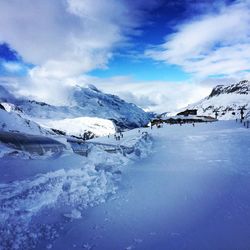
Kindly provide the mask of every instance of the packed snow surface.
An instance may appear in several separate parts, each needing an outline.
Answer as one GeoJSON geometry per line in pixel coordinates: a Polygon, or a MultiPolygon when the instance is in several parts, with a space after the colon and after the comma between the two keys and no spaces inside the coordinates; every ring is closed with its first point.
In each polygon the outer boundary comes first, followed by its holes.
{"type": "Polygon", "coordinates": [[[102,205],[88,210],[81,219],[65,228],[62,235],[52,245],[52,249],[70,248],[81,249],[133,249],[150,250],[155,249],[159,250],[172,249],[206,249],[210,250],[233,249],[248,249],[250,242],[250,216],[249,212],[250,206],[250,131],[234,121],[222,122],[191,125],[166,125],[159,129],[153,128],[152,133],[154,140],[153,153],[147,158],[135,163],[124,173],[121,190],[115,195],[113,199],[102,205]]]}
{"type": "Polygon", "coordinates": [[[136,129],[124,134],[122,139],[117,141],[114,136],[95,139],[91,141],[93,149],[87,158],[69,154],[52,161],[1,161],[1,198],[1,225],[4,225],[1,232],[1,245],[11,244],[13,250],[26,242],[24,250],[36,245],[36,249],[139,249],[144,250],[205,249],[209,250],[248,249],[250,245],[250,197],[250,131],[234,121],[220,121],[212,123],[187,124],[183,125],[165,125],[161,128],[152,128],[136,129]],[[118,153],[106,153],[101,149],[107,145],[134,147],[142,152],[149,152],[151,140],[145,138],[153,138],[153,150],[149,156],[132,161],[136,154],[125,155],[118,153]],[[142,132],[149,132],[149,136],[142,132]]]}

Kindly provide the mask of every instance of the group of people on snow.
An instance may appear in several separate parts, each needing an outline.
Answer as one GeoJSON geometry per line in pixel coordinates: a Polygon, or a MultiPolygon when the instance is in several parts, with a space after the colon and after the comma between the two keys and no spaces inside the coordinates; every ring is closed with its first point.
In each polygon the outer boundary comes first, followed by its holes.
{"type": "Polygon", "coordinates": [[[123,133],[121,132],[117,132],[119,133],[114,134],[114,137],[116,141],[120,141],[121,139],[122,137],[123,139],[123,133]]]}

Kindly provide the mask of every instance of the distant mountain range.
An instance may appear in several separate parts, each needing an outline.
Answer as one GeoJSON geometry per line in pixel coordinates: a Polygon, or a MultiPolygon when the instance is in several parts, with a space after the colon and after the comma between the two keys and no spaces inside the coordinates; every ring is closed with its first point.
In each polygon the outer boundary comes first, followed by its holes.
{"type": "Polygon", "coordinates": [[[187,109],[197,109],[198,115],[203,115],[215,117],[215,112],[219,113],[218,114],[218,119],[222,119],[226,120],[231,119],[235,119],[240,117],[240,109],[243,108],[245,117],[250,117],[250,82],[246,80],[237,83],[226,86],[224,85],[218,85],[211,91],[210,95],[198,102],[188,106],[187,109]]]}
{"type": "Polygon", "coordinates": [[[0,130],[11,130],[35,134],[53,134],[57,133],[62,134],[73,135],[79,137],[84,137],[85,132],[90,137],[107,135],[118,130],[130,129],[138,127],[145,126],[150,121],[150,115],[132,103],[128,103],[114,95],[106,94],[102,92],[92,85],[85,87],[76,86],[72,90],[69,98],[70,106],[54,106],[47,103],[21,98],[17,98],[0,85],[0,130]]]}
{"type": "MultiPolygon", "coordinates": [[[[84,87],[77,86],[73,87],[69,95],[69,106],[56,106],[23,98],[17,98],[2,86],[0,86],[0,130],[9,131],[18,131],[33,134],[56,135],[58,134],[74,136],[82,138],[91,138],[97,136],[103,136],[114,133],[116,131],[134,128],[144,126],[150,121],[152,114],[145,112],[134,104],[125,102],[117,96],[108,94],[102,92],[92,85],[84,87]]],[[[218,85],[211,91],[210,95],[200,101],[186,107],[185,109],[197,109],[198,115],[215,117],[215,111],[218,115],[218,119],[235,119],[240,117],[240,109],[244,108],[244,116],[250,119],[250,82],[245,80],[228,86],[218,85]]],[[[165,113],[161,116],[169,116],[169,113],[165,113]]]]}

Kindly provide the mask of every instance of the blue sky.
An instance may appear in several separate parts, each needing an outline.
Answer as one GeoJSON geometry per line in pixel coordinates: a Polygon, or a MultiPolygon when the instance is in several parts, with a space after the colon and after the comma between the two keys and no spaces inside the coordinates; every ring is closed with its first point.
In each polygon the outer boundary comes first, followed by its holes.
{"type": "Polygon", "coordinates": [[[176,81],[176,82],[185,80],[190,79],[190,75],[186,73],[179,67],[174,65],[170,65],[153,61],[153,60],[148,58],[137,60],[125,57],[126,56],[116,56],[111,59],[108,65],[108,69],[97,69],[90,72],[89,75],[94,76],[101,78],[108,78],[113,77],[119,75],[125,76],[129,76],[136,80],[141,81],[150,81],[154,80],[169,81],[176,81]]]}
{"type": "MultiPolygon", "coordinates": [[[[175,65],[167,64],[159,62],[155,62],[153,59],[143,57],[144,50],[149,46],[162,43],[166,34],[171,34],[173,31],[172,27],[169,23],[173,25],[177,23],[182,19],[187,18],[187,11],[191,5],[187,3],[183,5],[181,2],[175,1],[166,3],[166,1],[159,1],[154,8],[146,10],[145,17],[146,15],[145,23],[139,27],[140,35],[131,34],[128,37],[130,43],[113,51],[112,57],[105,66],[105,69],[95,69],[87,72],[89,75],[104,78],[113,77],[119,75],[123,75],[132,76],[134,79],[143,81],[152,80],[182,81],[190,78],[190,76],[184,72],[181,68],[175,65]]],[[[23,61],[21,56],[10,45],[3,41],[0,46],[0,57],[2,62],[0,70],[0,74],[6,76],[14,76],[23,75],[27,72],[26,68],[32,68],[28,62],[23,61]],[[3,65],[7,62],[11,65],[15,63],[20,65],[20,70],[10,70],[3,65]]],[[[128,1],[130,5],[134,5],[132,1],[128,1]]]]}
{"type": "MultiPolygon", "coordinates": [[[[42,92],[45,100],[51,100],[51,92],[45,93],[48,88],[58,91],[58,84],[62,90],[76,83],[82,85],[90,81],[102,89],[115,93],[120,94],[126,98],[131,88],[131,83],[140,87],[141,91],[135,90],[130,96],[136,96],[134,101],[139,105],[138,100],[145,99],[145,89],[155,85],[157,91],[159,83],[165,91],[162,95],[167,96],[175,90],[181,94],[177,99],[187,95],[186,102],[194,100],[198,97],[189,98],[193,88],[203,89],[204,97],[208,92],[208,82],[215,84],[215,80],[224,81],[248,78],[250,69],[250,4],[249,0],[172,0],[168,1],[162,0],[112,0],[108,1],[96,0],[37,0],[35,3],[31,0],[0,1],[0,78],[9,79],[12,83],[14,77],[16,90],[23,94],[38,96],[42,92]],[[179,90],[180,85],[185,89],[186,93],[179,90]],[[112,82],[113,86],[107,87],[107,82],[112,82]],[[23,83],[18,83],[19,76],[23,83]]],[[[172,106],[180,106],[172,101],[172,106]]],[[[159,102],[165,99],[170,99],[160,97],[159,102]]]]}
{"type": "MultiPolygon", "coordinates": [[[[214,11],[223,1],[184,1],[173,1],[151,0],[153,4],[147,8],[141,7],[143,21],[138,28],[139,34],[134,34],[132,31],[127,38],[129,43],[122,46],[120,46],[112,51],[113,54],[106,64],[104,69],[97,68],[86,72],[90,74],[90,75],[102,78],[113,77],[119,75],[126,75],[131,76],[135,79],[144,81],[151,80],[181,81],[190,79],[193,76],[184,71],[180,66],[169,63],[156,61],[151,58],[143,56],[144,51],[152,46],[158,45],[164,42],[164,38],[175,32],[175,27],[182,23],[202,14],[207,11],[214,11]]],[[[11,76],[19,74],[23,76],[27,71],[27,67],[32,69],[31,62],[25,62],[21,55],[5,41],[3,41],[0,46],[0,59],[2,62],[0,73],[5,76],[9,75],[11,76]],[[5,62],[17,63],[20,67],[15,70],[9,70],[9,68],[4,66],[5,62]]],[[[125,1],[132,10],[135,1],[125,1]]],[[[232,1],[225,1],[224,4],[232,3],[232,1]]],[[[140,1],[134,5],[140,5],[140,1]]]]}

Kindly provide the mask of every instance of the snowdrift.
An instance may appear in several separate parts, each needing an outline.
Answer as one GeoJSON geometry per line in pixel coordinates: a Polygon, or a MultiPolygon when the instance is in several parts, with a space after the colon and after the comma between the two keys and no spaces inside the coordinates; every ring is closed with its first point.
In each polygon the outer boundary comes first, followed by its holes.
{"type": "Polygon", "coordinates": [[[59,158],[52,161],[48,159],[28,161],[20,158],[7,158],[1,160],[1,170],[2,174],[0,188],[0,233],[1,237],[0,246],[1,249],[27,249],[34,248],[40,239],[45,239],[52,240],[57,236],[64,224],[71,220],[77,219],[81,217],[87,207],[95,206],[103,202],[111,196],[115,194],[124,169],[131,161],[147,156],[151,149],[152,139],[147,133],[139,134],[135,131],[130,131],[129,134],[123,142],[114,146],[121,149],[121,146],[134,148],[128,155],[119,149],[114,153],[108,153],[98,144],[92,144],[88,157],[83,157],[66,150],[64,154],[59,158]],[[12,159],[12,166],[17,165],[16,174],[16,180],[11,181],[6,177],[13,178],[12,170],[4,167],[12,159]],[[37,165],[42,166],[41,173],[32,174],[37,165]],[[40,214],[53,214],[52,218],[48,218],[40,214]],[[42,222],[38,218],[43,218],[42,222]],[[28,169],[25,167],[28,163],[28,169]]]}

